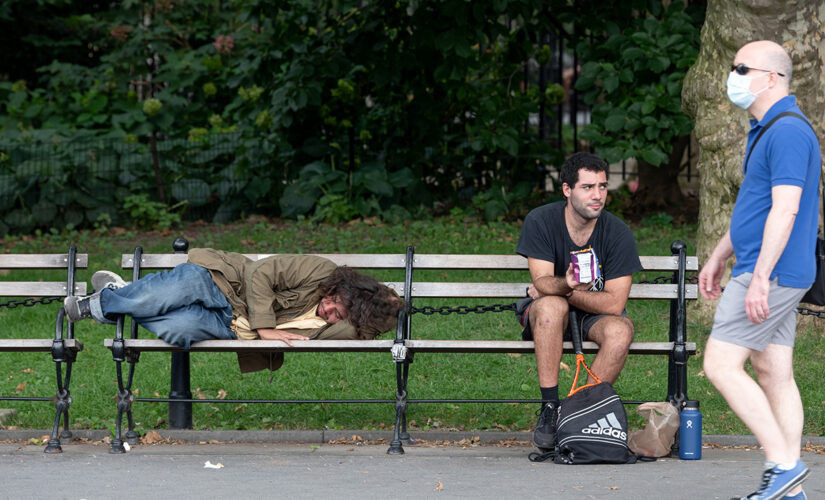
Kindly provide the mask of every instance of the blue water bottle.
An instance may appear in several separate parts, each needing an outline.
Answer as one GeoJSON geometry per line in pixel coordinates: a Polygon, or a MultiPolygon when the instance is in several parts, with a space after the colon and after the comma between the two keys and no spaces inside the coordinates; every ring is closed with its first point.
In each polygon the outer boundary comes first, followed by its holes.
{"type": "Polygon", "coordinates": [[[689,460],[696,460],[701,459],[702,447],[702,416],[699,410],[699,401],[693,400],[687,400],[680,414],[680,426],[679,455],[680,459],[689,460]]]}

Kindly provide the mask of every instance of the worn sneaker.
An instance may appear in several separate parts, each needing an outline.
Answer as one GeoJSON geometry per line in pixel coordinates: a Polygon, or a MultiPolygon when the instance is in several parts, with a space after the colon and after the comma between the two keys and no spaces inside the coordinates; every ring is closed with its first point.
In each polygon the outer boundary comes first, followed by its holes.
{"type": "Polygon", "coordinates": [[[94,273],[91,278],[91,283],[95,292],[99,292],[106,288],[112,289],[113,290],[121,288],[127,285],[127,284],[120,276],[113,272],[105,270],[101,270],[94,273]]]}
{"type": "Polygon", "coordinates": [[[69,296],[64,299],[64,311],[65,309],[67,319],[71,322],[76,322],[85,319],[93,318],[91,310],[90,303],[93,296],[88,296],[83,297],[75,296],[69,296]]]}
{"type": "MultiPolygon", "coordinates": [[[[791,470],[784,470],[773,464],[763,472],[762,482],[758,490],[745,497],[730,500],[778,500],[784,498],[786,493],[797,486],[802,483],[809,473],[809,469],[800,459],[791,470]]],[[[801,498],[805,498],[804,494],[801,498]]]]}
{"type": "Polygon", "coordinates": [[[537,425],[533,433],[532,441],[533,445],[543,451],[549,451],[554,449],[556,444],[556,429],[559,402],[547,402],[540,411],[537,425]]]}

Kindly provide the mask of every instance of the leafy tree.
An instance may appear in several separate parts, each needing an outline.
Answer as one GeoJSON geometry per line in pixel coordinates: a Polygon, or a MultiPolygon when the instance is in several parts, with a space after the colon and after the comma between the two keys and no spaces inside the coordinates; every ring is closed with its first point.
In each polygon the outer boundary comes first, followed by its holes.
{"type": "Polygon", "coordinates": [[[681,110],[681,95],[684,76],[695,60],[699,50],[699,30],[703,15],[702,8],[686,7],[683,2],[672,2],[667,8],[657,2],[648,2],[643,10],[622,25],[608,20],[602,33],[595,33],[593,40],[583,40],[578,45],[583,64],[576,88],[584,91],[585,102],[593,106],[591,123],[581,133],[582,139],[589,141],[598,153],[611,163],[632,158],[638,160],[639,188],[633,201],[636,208],[644,213],[669,206],[682,206],[683,196],[677,180],[693,123],[681,110]]]}
{"type": "MultiPolygon", "coordinates": [[[[0,81],[0,98],[6,107],[0,119],[0,139],[15,144],[7,149],[7,168],[34,157],[22,144],[77,144],[82,137],[116,142],[117,146],[93,146],[50,168],[63,178],[68,197],[92,206],[51,206],[45,176],[36,178],[19,197],[1,204],[31,218],[34,205],[50,205],[49,212],[69,213],[72,223],[91,223],[103,212],[116,223],[127,197],[156,189],[159,199],[212,211],[209,216],[223,221],[247,212],[313,216],[331,220],[388,213],[409,218],[409,212],[444,201],[447,206],[484,195],[476,205],[491,219],[513,210],[535,185],[554,152],[524,125],[544,95],[522,90],[522,64],[536,53],[540,33],[548,29],[543,2],[536,0],[427,1],[403,0],[394,4],[348,0],[273,2],[261,0],[133,1],[91,6],[88,11],[55,12],[55,22],[68,26],[100,55],[79,62],[54,51],[55,59],[37,69],[40,80],[24,84],[0,81]],[[83,155],[96,157],[92,165],[83,164],[83,155]]],[[[65,3],[56,0],[40,0],[43,8],[65,3]]]]}

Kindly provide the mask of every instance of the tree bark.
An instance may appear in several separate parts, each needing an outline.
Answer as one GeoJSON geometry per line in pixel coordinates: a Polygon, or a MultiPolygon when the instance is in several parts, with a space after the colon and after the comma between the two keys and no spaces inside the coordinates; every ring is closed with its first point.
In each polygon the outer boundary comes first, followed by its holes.
{"type": "MultiPolygon", "coordinates": [[[[811,121],[820,138],[825,137],[825,97],[822,83],[825,79],[825,36],[822,29],[825,22],[825,0],[709,0],[701,36],[701,46],[697,60],[686,76],[682,93],[683,109],[695,122],[695,135],[700,149],[697,167],[700,177],[700,201],[697,252],[702,265],[728,227],[733,207],[742,178],[742,166],[749,127],[748,114],[731,103],[726,97],[726,79],[737,50],[746,43],[758,40],[771,40],[783,45],[792,58],[794,68],[790,93],[797,95],[798,105],[811,121]]],[[[708,319],[716,304],[700,299],[699,315],[708,319]]]]}

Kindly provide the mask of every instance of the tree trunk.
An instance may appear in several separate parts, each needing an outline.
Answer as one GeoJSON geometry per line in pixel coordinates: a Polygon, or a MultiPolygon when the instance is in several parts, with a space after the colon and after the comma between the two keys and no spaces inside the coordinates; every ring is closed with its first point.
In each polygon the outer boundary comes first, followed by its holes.
{"type": "Polygon", "coordinates": [[[684,208],[685,198],[679,185],[678,179],[684,154],[690,139],[689,135],[676,138],[668,162],[658,166],[653,166],[642,160],[638,160],[637,172],[639,181],[638,188],[630,200],[631,205],[629,211],[641,216],[668,210],[684,208]]]}
{"type": "MultiPolygon", "coordinates": [[[[697,167],[700,177],[700,200],[697,251],[701,265],[727,230],[742,176],[742,166],[749,127],[748,113],[730,103],[726,95],[726,79],[737,49],[750,41],[771,40],[784,46],[792,58],[794,69],[790,92],[797,96],[799,106],[808,117],[821,139],[825,128],[825,98],[821,82],[825,81],[825,36],[821,15],[825,16],[825,0],[772,1],[768,0],[709,0],[701,38],[701,48],[696,62],[686,76],[682,94],[684,111],[695,121],[695,135],[700,149],[697,167]]],[[[715,304],[700,299],[699,314],[708,319],[715,304]]]]}

